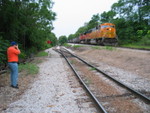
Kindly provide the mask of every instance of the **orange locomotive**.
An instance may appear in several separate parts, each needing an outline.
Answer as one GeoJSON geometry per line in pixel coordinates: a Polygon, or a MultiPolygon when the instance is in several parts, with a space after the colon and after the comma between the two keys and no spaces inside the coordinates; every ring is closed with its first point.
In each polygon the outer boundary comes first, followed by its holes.
{"type": "Polygon", "coordinates": [[[104,23],[84,33],[79,36],[79,42],[82,43],[92,43],[104,45],[117,45],[118,41],[116,33],[115,25],[111,23],[104,23]]]}

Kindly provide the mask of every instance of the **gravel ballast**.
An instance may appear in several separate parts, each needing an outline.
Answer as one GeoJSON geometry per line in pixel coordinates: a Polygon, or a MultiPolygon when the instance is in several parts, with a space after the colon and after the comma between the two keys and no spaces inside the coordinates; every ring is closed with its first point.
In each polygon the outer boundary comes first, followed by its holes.
{"type": "Polygon", "coordinates": [[[49,50],[45,50],[49,53],[49,58],[47,58],[44,62],[39,65],[40,70],[39,75],[37,79],[21,97],[20,99],[10,104],[6,110],[1,113],[92,113],[96,112],[96,110],[92,105],[91,101],[81,101],[86,99],[90,98],[86,95],[84,90],[78,84],[76,88],[74,85],[76,85],[71,82],[76,80],[76,82],[77,82],[76,78],[72,78],[73,80],[69,80],[69,76],[74,76],[70,71],[63,58],[60,57],[58,53],[57,53],[51,49],[47,49],[49,50]]]}
{"type": "MultiPolygon", "coordinates": [[[[5,87],[1,87],[1,91],[6,93],[0,93],[0,100],[2,95],[3,103],[7,97],[7,99],[15,97],[19,94],[19,97],[16,99],[11,101],[11,104],[7,105],[7,107],[4,107],[2,113],[96,113],[98,112],[95,107],[92,101],[84,90],[81,85],[68,66],[65,60],[57,53],[51,49],[46,50],[49,54],[49,57],[44,57],[44,61],[38,65],[40,70],[39,74],[36,76],[35,80],[31,80],[32,83],[29,86],[27,90],[21,90],[24,84],[25,86],[27,85],[23,83],[24,79],[20,79],[19,82],[21,82],[19,90],[14,89],[8,86],[2,85],[5,87]],[[15,95],[11,93],[15,91],[15,95]]],[[[89,46],[88,47],[72,48],[68,50],[78,55],[106,73],[120,81],[136,90],[149,95],[150,89],[149,85],[150,81],[149,72],[150,66],[149,61],[150,51],[129,50],[127,49],[115,49],[111,50],[103,49],[95,49],[89,46]]],[[[147,105],[139,100],[135,98],[136,99],[131,100],[141,108],[134,110],[141,112],[148,113],[150,109],[149,105],[147,105]]],[[[118,92],[124,93],[125,91],[120,88],[118,88],[115,84],[103,77],[95,71],[95,74],[103,79],[101,80],[104,81],[117,89],[118,92]]],[[[134,107],[126,102],[129,106],[127,108],[134,107]]],[[[119,107],[122,104],[114,104],[119,107]]],[[[0,105],[0,110],[2,108],[0,105]]],[[[102,96],[102,94],[99,95],[102,96]]],[[[130,111],[133,112],[135,111],[130,111]]]]}

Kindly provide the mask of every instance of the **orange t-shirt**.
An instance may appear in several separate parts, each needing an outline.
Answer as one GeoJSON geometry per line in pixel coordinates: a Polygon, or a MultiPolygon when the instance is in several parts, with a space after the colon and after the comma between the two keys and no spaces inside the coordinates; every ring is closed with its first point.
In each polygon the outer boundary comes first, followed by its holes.
{"type": "Polygon", "coordinates": [[[12,46],[8,48],[7,51],[8,62],[18,62],[18,54],[20,54],[20,50],[16,49],[12,46]]]}

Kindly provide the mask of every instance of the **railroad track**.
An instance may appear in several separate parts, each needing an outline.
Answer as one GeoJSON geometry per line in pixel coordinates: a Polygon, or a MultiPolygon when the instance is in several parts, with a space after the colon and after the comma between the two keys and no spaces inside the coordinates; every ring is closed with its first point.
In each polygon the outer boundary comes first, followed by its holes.
{"type": "Polygon", "coordinates": [[[88,63],[88,62],[73,54],[67,50],[63,48],[64,49],[56,50],[56,51],[60,53],[66,60],[69,65],[75,74],[79,79],[80,81],[83,85],[87,91],[91,96],[97,104],[101,112],[107,113],[107,110],[105,109],[109,109],[108,106],[107,106],[103,104],[105,100],[107,100],[120,97],[122,98],[123,97],[129,97],[133,99],[138,98],[144,102],[145,104],[149,105],[150,103],[150,98],[143,94],[127,86],[121,82],[115,79],[104,72],[100,70],[94,66],[88,63]],[[83,76],[78,74],[78,72],[73,65],[72,65],[70,60],[68,59],[71,58],[73,57],[77,59],[81,62],[82,62],[87,65],[91,67],[98,72],[102,74],[106,77],[108,78],[123,88],[124,88],[129,91],[127,92],[129,93],[125,93],[120,95],[121,94],[116,95],[106,96],[100,97],[99,94],[95,94],[94,91],[89,88],[86,82],[86,80],[83,76]]]}

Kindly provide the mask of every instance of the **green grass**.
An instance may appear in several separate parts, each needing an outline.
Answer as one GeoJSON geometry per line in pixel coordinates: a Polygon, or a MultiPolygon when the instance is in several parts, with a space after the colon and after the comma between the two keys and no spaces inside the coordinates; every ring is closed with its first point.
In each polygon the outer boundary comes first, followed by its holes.
{"type": "Polygon", "coordinates": [[[150,46],[145,46],[134,44],[127,44],[125,45],[121,45],[121,47],[126,47],[139,49],[150,49],[150,46]]]}
{"type": "Polygon", "coordinates": [[[72,60],[71,59],[70,63],[73,64],[76,62],[72,60]]]}
{"type": "MultiPolygon", "coordinates": [[[[37,64],[42,62],[42,60],[36,60],[31,63],[21,64],[19,64],[19,72],[24,72],[25,75],[33,75],[38,73],[39,71],[39,66],[38,68],[37,64]]],[[[44,51],[39,52],[36,56],[39,57],[48,56],[48,53],[44,51]]]]}
{"type": "Polygon", "coordinates": [[[109,50],[112,51],[117,49],[115,48],[110,46],[107,46],[103,47],[103,49],[109,50]]]}
{"type": "Polygon", "coordinates": [[[90,68],[91,71],[96,70],[96,69],[92,67],[93,68],[90,68]]]}
{"type": "Polygon", "coordinates": [[[95,49],[103,49],[101,47],[97,46],[93,46],[90,48],[95,49]]]}
{"type": "Polygon", "coordinates": [[[103,49],[111,51],[116,50],[116,48],[109,46],[100,47],[98,46],[93,46],[90,48],[95,49],[99,49],[97,50],[103,49]]]}
{"type": "Polygon", "coordinates": [[[66,47],[71,47],[71,45],[66,43],[62,45],[66,47]]]}
{"type": "Polygon", "coordinates": [[[48,53],[44,51],[39,52],[36,56],[39,57],[44,56],[48,56],[48,53]]]}
{"type": "Polygon", "coordinates": [[[39,69],[37,65],[35,64],[29,63],[25,63],[27,64],[20,64],[19,67],[19,72],[25,71],[27,75],[30,74],[37,74],[39,71],[39,69]]]}

